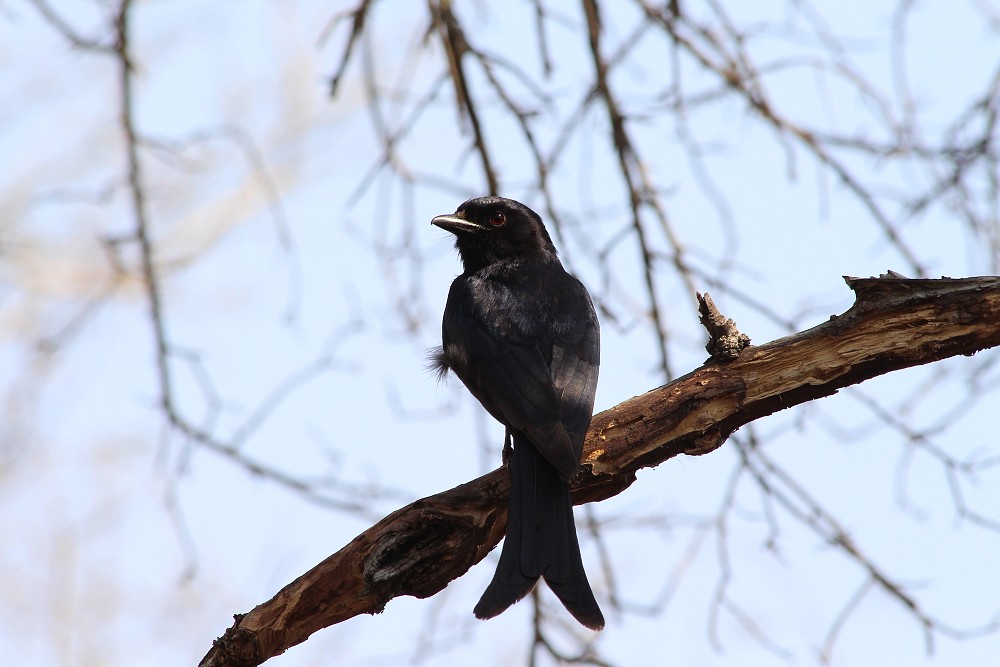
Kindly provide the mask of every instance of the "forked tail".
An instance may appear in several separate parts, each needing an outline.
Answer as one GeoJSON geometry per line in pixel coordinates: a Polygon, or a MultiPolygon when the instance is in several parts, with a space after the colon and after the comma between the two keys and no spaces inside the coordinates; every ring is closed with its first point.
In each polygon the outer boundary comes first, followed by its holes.
{"type": "Polygon", "coordinates": [[[498,615],[530,592],[539,577],[543,577],[550,588],[574,617],[587,628],[602,630],[605,621],[586,576],[577,538],[568,483],[561,479],[557,471],[521,433],[513,432],[514,450],[510,466],[512,485],[506,536],[494,577],[473,611],[478,618],[485,619],[498,615]]]}

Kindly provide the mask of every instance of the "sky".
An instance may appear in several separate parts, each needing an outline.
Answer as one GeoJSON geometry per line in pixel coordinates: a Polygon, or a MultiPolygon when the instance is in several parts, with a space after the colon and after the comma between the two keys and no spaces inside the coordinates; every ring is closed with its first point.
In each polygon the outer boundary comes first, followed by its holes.
{"type": "MultiPolygon", "coordinates": [[[[108,242],[130,230],[112,61],[70,46],[31,2],[6,3],[0,16],[0,98],[17,101],[0,108],[0,380],[5,416],[0,425],[0,523],[7,538],[0,552],[0,651],[22,665],[194,664],[231,622],[398,506],[461,483],[498,466],[501,431],[456,381],[440,383],[426,369],[426,350],[436,344],[448,285],[460,269],[449,235],[428,223],[484,187],[447,93],[400,150],[415,185],[381,175],[365,188],[365,174],[380,158],[358,60],[332,100],[328,84],[348,31],[327,24],[346,3],[149,2],[135,8],[136,105],[156,248],[165,270],[163,295],[178,409],[194,424],[224,439],[242,434],[242,455],[292,476],[324,484],[335,504],[362,502],[362,513],[323,506],[171,431],[159,410],[154,350],[141,283],[129,276],[108,299],[108,242]],[[425,185],[426,174],[455,182],[449,189],[425,185]]],[[[614,664],[750,665],[819,664],[829,630],[865,578],[858,566],[766,501],[746,476],[731,486],[738,455],[731,443],[707,457],[679,457],[642,474],[625,494],[577,512],[602,523],[622,612],[603,601],[609,624],[594,646],[614,664]],[[727,571],[729,606],[717,615],[713,602],[727,571]],[[723,543],[715,516],[724,503],[732,503],[723,543]]],[[[939,461],[879,422],[871,405],[884,407],[958,460],[997,455],[991,426],[1000,378],[986,353],[881,377],[851,391],[759,421],[752,435],[834,515],[869,558],[887,570],[940,621],[963,630],[996,619],[998,535],[958,516],[948,473],[939,461]]],[[[635,132],[692,262],[738,291],[709,292],[756,344],[817,324],[853,303],[842,275],[872,276],[907,265],[840,182],[797,147],[783,145],[738,102],[692,108],[685,127],[636,121],[635,132]],[[738,292],[755,295],[792,327],[756,311],[738,292]],[[697,164],[681,145],[682,130],[707,149],[697,164]]],[[[553,184],[570,228],[556,240],[566,263],[604,303],[602,365],[597,411],[662,384],[632,243],[598,254],[628,221],[599,115],[584,118],[553,184]]],[[[855,2],[821,7],[823,23],[847,45],[841,61],[894,95],[907,91],[925,138],[938,137],[990,79],[1000,52],[986,3],[916,4],[904,53],[905,77],[886,49],[893,11],[855,2]]],[[[395,599],[382,614],[329,627],[268,665],[525,664],[531,630],[530,605],[522,603],[488,624],[474,620],[470,609],[493,572],[494,555],[431,600],[395,599]]],[[[1000,633],[963,641],[938,634],[929,655],[918,623],[887,595],[870,591],[840,630],[828,665],[988,665],[1000,651],[1000,633]]],[[[442,54],[421,42],[422,7],[385,1],[374,16],[370,65],[394,96],[383,112],[394,127],[407,117],[406,95],[433,81],[442,54]]],[[[770,85],[773,105],[832,128],[878,132],[872,100],[847,93],[837,76],[778,74],[770,85]]],[[[997,257],[939,206],[907,224],[905,234],[935,277],[989,274],[997,257]]],[[[552,3],[550,107],[536,121],[547,147],[591,72],[581,57],[578,6],[552,3]]],[[[474,39],[537,73],[528,2],[501,13],[484,3],[456,3],[482,27],[474,39]]],[[[662,279],[673,372],[685,373],[706,359],[694,304],[682,284],[662,279]]],[[[758,24],[752,46],[760,59],[820,52],[791,2],[754,5],[778,30],[758,24]]],[[[613,80],[623,95],[644,99],[652,118],[666,107],[651,94],[669,68],[669,53],[643,42],[635,62],[613,80]]],[[[493,145],[507,195],[541,207],[526,175],[525,150],[499,119],[493,145]]],[[[915,167],[851,159],[886,192],[921,187],[928,176],[915,167]]],[[[84,36],[106,35],[103,4],[72,0],[51,6],[84,36]]],[[[986,469],[961,490],[968,506],[988,515],[1000,502],[1000,478],[986,469]]],[[[637,17],[625,8],[604,16],[607,50],[627,39],[637,17]]],[[[583,533],[584,561],[597,573],[598,544],[583,533]]],[[[569,625],[552,632],[567,647],[578,630],[569,625]]],[[[611,588],[604,572],[592,576],[600,596],[611,588]]],[[[697,69],[686,64],[679,73],[696,89],[697,69]]],[[[136,266],[135,249],[122,245],[124,264],[136,266]]],[[[730,8],[739,26],[759,21],[730,8]]]]}

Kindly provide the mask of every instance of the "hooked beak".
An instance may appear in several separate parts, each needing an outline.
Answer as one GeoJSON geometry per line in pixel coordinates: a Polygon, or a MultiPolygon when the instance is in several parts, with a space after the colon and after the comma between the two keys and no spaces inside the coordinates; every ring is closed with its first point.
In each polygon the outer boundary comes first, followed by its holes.
{"type": "Polygon", "coordinates": [[[464,233],[473,233],[483,231],[481,226],[465,218],[463,213],[460,212],[455,214],[441,215],[434,217],[430,223],[456,235],[464,233]]]}

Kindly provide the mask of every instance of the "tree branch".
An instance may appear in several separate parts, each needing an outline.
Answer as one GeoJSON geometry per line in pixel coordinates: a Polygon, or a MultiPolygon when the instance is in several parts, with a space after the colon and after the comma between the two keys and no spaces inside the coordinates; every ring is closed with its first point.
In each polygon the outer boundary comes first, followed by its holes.
{"type": "MultiPolygon", "coordinates": [[[[682,378],[595,415],[586,441],[583,463],[572,484],[575,504],[607,499],[630,487],[638,469],[655,466],[679,454],[700,455],[716,450],[737,428],[776,411],[836,393],[841,388],[893,371],[1000,346],[1000,278],[908,279],[892,274],[875,279],[844,278],[857,296],[853,308],[812,329],[745,350],[732,362],[709,362],[682,378]]],[[[202,667],[256,665],[307,639],[313,632],[360,614],[381,612],[390,599],[403,595],[425,598],[435,594],[486,556],[504,535],[510,478],[502,468],[467,483],[411,504],[389,515],[246,615],[241,614],[201,661],[202,667]]]]}

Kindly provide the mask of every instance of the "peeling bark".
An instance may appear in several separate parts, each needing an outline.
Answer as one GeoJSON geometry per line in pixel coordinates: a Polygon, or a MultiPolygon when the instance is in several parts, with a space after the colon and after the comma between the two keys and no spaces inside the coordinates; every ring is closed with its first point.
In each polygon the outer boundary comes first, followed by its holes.
{"type": "MultiPolygon", "coordinates": [[[[907,279],[891,274],[876,279],[845,278],[857,300],[847,312],[811,329],[759,346],[746,347],[731,361],[712,360],[687,375],[594,416],[585,445],[583,464],[572,484],[575,504],[599,501],[618,494],[633,484],[638,469],[655,466],[679,454],[700,455],[716,450],[739,427],[773,412],[836,393],[839,389],[890,372],[1000,345],[1000,278],[907,279]]],[[[256,608],[236,620],[200,663],[204,667],[257,665],[306,639],[314,632],[357,615],[380,613],[391,598],[403,595],[425,598],[434,595],[485,557],[504,536],[509,478],[501,468],[470,482],[413,503],[390,514],[256,608]]]]}

